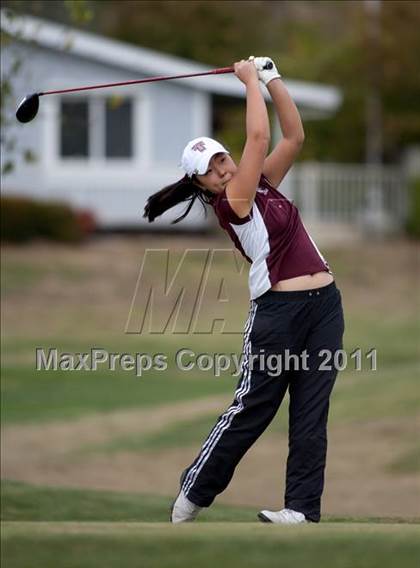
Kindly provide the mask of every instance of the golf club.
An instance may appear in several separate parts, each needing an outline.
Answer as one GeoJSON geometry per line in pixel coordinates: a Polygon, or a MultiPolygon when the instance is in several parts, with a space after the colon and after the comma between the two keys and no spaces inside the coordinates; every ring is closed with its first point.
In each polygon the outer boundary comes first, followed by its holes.
{"type": "MultiPolygon", "coordinates": [[[[27,123],[34,119],[37,114],[39,107],[39,97],[47,95],[59,94],[106,88],[153,82],[174,79],[179,79],[200,76],[233,73],[235,68],[231,66],[232,67],[218,68],[210,71],[198,73],[179,75],[153,77],[145,79],[113,83],[103,84],[73,88],[35,93],[25,96],[17,108],[16,115],[17,120],[22,123],[27,123]]],[[[272,69],[272,63],[268,62],[264,68],[267,69],[272,69]]]]}

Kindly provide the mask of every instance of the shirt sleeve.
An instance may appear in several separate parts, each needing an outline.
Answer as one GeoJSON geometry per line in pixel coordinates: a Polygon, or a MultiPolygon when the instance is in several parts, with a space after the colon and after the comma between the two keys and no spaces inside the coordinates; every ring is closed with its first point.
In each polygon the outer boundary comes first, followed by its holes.
{"type": "Polygon", "coordinates": [[[252,218],[252,208],[248,215],[244,217],[239,217],[232,208],[227,198],[225,190],[218,197],[215,207],[216,214],[220,220],[226,222],[237,225],[241,225],[249,222],[252,218]]]}

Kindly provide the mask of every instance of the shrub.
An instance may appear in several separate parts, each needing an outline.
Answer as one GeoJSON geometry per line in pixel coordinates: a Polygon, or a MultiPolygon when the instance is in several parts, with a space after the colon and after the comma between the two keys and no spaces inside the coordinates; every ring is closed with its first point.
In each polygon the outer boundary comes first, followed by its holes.
{"type": "Polygon", "coordinates": [[[411,236],[416,238],[420,238],[420,178],[412,179],[409,188],[409,213],[407,222],[406,227],[407,233],[411,236]]]}
{"type": "Polygon", "coordinates": [[[1,199],[1,236],[2,240],[13,242],[25,242],[34,238],[43,238],[51,240],[66,242],[81,242],[96,229],[93,215],[89,212],[83,211],[75,211],[67,205],[59,202],[43,202],[24,197],[4,196],[1,199]]]}
{"type": "Polygon", "coordinates": [[[27,199],[10,197],[1,197],[1,238],[13,242],[24,242],[34,237],[36,233],[36,228],[35,215],[33,215],[33,211],[35,204],[32,205],[27,199]]]}

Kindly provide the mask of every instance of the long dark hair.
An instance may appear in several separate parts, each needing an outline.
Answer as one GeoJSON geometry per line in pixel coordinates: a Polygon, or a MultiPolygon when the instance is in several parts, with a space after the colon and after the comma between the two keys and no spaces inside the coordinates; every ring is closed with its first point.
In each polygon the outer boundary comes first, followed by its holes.
{"type": "Polygon", "coordinates": [[[176,182],[165,187],[149,197],[145,206],[143,217],[152,222],[166,211],[182,202],[190,202],[183,214],[173,221],[171,224],[176,224],[187,216],[197,198],[202,204],[206,215],[207,215],[206,204],[211,204],[216,195],[208,190],[201,188],[197,183],[194,175],[190,178],[187,174],[184,177],[176,182]]]}

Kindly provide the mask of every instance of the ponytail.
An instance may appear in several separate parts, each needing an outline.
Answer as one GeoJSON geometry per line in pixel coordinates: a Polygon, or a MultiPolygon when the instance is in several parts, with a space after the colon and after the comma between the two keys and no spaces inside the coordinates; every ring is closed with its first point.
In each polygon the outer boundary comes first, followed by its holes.
{"type": "Polygon", "coordinates": [[[170,224],[176,224],[187,216],[197,199],[202,203],[206,216],[207,213],[205,204],[210,204],[214,198],[214,194],[208,190],[202,189],[194,182],[194,175],[191,179],[187,174],[182,179],[165,187],[148,198],[144,211],[143,217],[148,219],[149,222],[153,222],[158,217],[168,210],[180,203],[185,202],[189,202],[188,206],[183,214],[170,224]]]}

